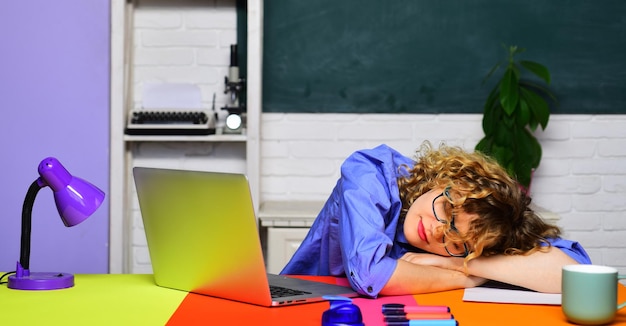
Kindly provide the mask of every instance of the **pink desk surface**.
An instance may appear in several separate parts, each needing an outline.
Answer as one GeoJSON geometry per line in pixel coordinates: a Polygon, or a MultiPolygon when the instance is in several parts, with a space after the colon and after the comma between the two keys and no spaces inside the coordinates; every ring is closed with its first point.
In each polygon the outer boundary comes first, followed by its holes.
{"type": "MultiPolygon", "coordinates": [[[[152,275],[130,274],[108,274],[104,275],[76,275],[76,286],[69,289],[49,291],[22,291],[9,289],[4,285],[0,286],[0,325],[166,325],[170,326],[185,325],[295,325],[300,326],[321,325],[321,315],[330,305],[325,302],[275,308],[266,308],[158,287],[154,283],[152,275]]],[[[354,299],[361,309],[367,326],[382,325],[381,307],[383,303],[394,302],[413,304],[448,305],[460,326],[521,325],[530,326],[557,325],[568,325],[559,306],[501,304],[462,302],[463,290],[410,296],[384,297],[375,300],[362,298],[354,299]]],[[[612,325],[626,325],[626,309],[621,309],[612,325]]],[[[626,301],[626,286],[619,285],[619,301],[626,301]]],[[[314,279],[332,283],[338,280],[330,277],[308,277],[314,279]]]]}

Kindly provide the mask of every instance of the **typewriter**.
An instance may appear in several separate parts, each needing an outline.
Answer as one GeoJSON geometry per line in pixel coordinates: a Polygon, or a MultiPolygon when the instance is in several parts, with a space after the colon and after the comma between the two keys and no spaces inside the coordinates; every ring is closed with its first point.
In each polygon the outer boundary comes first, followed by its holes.
{"type": "Polygon", "coordinates": [[[129,112],[125,133],[129,135],[204,135],[215,134],[216,114],[214,111],[207,110],[157,109],[134,109],[129,112]]]}

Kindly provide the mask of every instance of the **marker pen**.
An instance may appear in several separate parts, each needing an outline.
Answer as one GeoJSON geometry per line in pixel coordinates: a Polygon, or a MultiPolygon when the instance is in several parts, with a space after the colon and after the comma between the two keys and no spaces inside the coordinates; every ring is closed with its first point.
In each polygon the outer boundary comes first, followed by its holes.
{"type": "Polygon", "coordinates": [[[449,313],[421,313],[417,314],[393,315],[384,315],[384,321],[399,321],[418,320],[430,319],[434,320],[441,319],[454,319],[453,315],[449,313]]]}
{"type": "Polygon", "coordinates": [[[386,322],[386,326],[458,326],[458,322],[452,318],[447,320],[414,320],[399,322],[386,322]]]}
{"type": "Polygon", "coordinates": [[[422,305],[410,306],[406,306],[402,304],[396,304],[392,303],[390,304],[383,304],[382,309],[383,314],[395,314],[418,313],[449,313],[451,309],[447,306],[430,306],[422,305]]]}

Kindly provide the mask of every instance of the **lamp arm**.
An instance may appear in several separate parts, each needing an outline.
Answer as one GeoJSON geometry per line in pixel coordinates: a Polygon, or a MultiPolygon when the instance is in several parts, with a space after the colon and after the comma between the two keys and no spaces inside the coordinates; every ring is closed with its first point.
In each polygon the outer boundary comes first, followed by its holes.
{"type": "Polygon", "coordinates": [[[27,192],[23,205],[22,212],[22,216],[20,258],[20,265],[27,271],[29,268],[31,237],[32,213],[33,206],[36,195],[43,186],[38,179],[31,184],[27,192]]]}

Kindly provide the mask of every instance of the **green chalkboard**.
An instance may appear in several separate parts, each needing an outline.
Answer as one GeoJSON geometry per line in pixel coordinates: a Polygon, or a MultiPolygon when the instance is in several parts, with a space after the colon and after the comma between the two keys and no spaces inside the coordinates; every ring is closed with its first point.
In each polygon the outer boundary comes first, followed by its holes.
{"type": "Polygon", "coordinates": [[[547,65],[552,74],[552,90],[559,98],[559,106],[553,109],[553,113],[570,113],[599,114],[626,113],[626,0],[372,0],[270,0],[264,2],[263,79],[263,112],[409,113],[479,113],[493,82],[483,85],[482,80],[493,65],[507,55],[501,44],[517,45],[528,50],[519,57],[547,65]]]}

